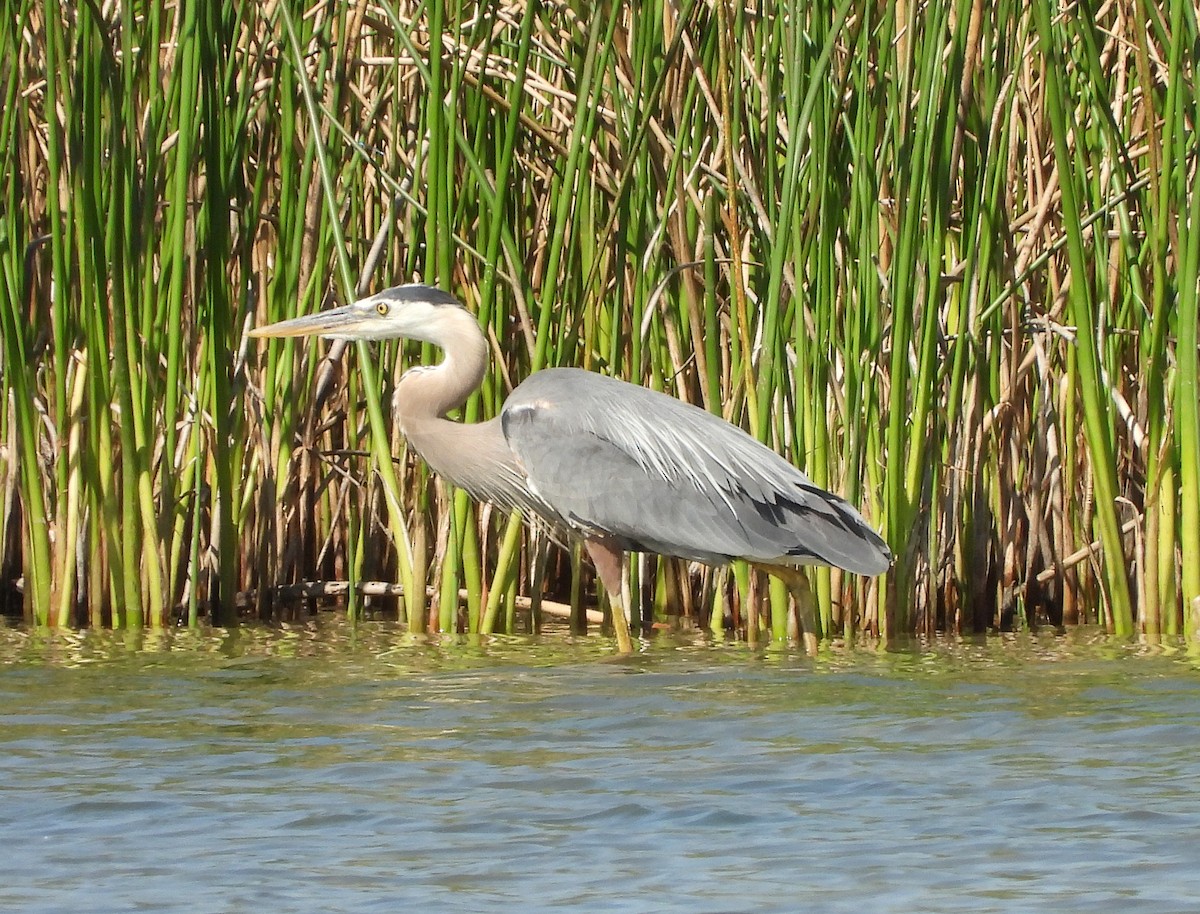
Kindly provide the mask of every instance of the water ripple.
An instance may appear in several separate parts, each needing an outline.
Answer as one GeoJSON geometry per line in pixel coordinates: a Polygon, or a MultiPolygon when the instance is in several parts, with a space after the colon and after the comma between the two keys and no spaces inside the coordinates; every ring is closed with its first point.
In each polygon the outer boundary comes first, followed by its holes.
{"type": "Polygon", "coordinates": [[[917,645],[909,652],[833,651],[816,659],[706,642],[655,641],[633,661],[615,662],[594,642],[507,641],[494,653],[479,642],[405,643],[371,629],[354,637],[336,629],[328,644],[309,632],[272,639],[260,632],[138,644],[85,638],[0,645],[0,766],[1,908],[26,911],[367,911],[484,909],[700,912],[856,912],[1191,911],[1199,894],[1200,677],[1187,654],[1064,641],[917,645]]]}

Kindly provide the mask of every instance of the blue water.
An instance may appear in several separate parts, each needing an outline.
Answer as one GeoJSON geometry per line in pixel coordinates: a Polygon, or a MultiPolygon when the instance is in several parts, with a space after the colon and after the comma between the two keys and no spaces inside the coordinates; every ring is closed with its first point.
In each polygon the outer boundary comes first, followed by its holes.
{"type": "Polygon", "coordinates": [[[27,912],[435,911],[860,912],[1195,911],[1200,899],[1200,677],[1193,658],[1169,651],[1053,637],[923,645],[905,651],[827,650],[816,658],[663,636],[623,661],[600,638],[414,643],[385,626],[358,631],[327,625],[314,629],[164,636],[150,643],[101,634],[45,639],[24,632],[0,632],[0,909],[27,912]]]}

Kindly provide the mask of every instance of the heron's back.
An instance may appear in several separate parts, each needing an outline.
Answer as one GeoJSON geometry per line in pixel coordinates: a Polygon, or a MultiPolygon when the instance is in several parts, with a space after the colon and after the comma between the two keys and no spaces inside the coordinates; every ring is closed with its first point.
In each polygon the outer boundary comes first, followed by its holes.
{"type": "Polygon", "coordinates": [[[617,538],[627,549],[673,555],[717,565],[738,557],[766,563],[828,564],[861,574],[879,574],[890,565],[890,550],[850,504],[820,488],[773,451],[719,417],[662,393],[579,369],[549,369],[536,373],[514,390],[501,415],[502,429],[526,476],[529,489],[548,509],[547,518],[584,534],[604,534],[617,538]]]}

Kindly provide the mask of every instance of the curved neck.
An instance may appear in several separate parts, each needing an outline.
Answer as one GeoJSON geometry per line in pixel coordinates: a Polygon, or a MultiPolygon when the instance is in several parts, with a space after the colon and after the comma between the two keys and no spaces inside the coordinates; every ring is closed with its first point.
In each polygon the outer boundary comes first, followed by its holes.
{"type": "Polygon", "coordinates": [[[486,340],[474,317],[466,309],[448,309],[443,320],[427,340],[444,351],[445,357],[439,365],[412,368],[403,375],[395,390],[395,404],[401,427],[406,433],[421,420],[441,419],[452,409],[462,404],[481,383],[486,369],[488,349],[486,340]]]}
{"type": "Polygon", "coordinates": [[[444,417],[448,411],[462,404],[481,382],[486,369],[488,346],[482,331],[472,315],[462,308],[447,312],[433,330],[427,332],[426,340],[441,348],[445,354],[444,360],[436,366],[412,368],[402,376],[395,393],[395,408],[402,431],[412,447],[436,473],[482,500],[515,507],[528,501],[514,457],[503,434],[499,418],[476,424],[453,422],[444,417]]]}

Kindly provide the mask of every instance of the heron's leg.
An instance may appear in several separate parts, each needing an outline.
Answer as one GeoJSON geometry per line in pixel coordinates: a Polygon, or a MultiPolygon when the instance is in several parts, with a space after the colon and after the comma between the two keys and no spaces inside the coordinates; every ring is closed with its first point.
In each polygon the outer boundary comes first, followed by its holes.
{"type": "Polygon", "coordinates": [[[627,615],[627,588],[622,570],[622,562],[623,552],[612,539],[605,538],[589,538],[584,540],[584,545],[596,568],[600,581],[609,595],[612,609],[612,620],[619,651],[625,654],[632,653],[633,650],[627,615]]]}
{"type": "Polygon", "coordinates": [[[791,589],[802,630],[801,635],[807,653],[811,656],[816,656],[818,644],[814,597],[808,577],[804,572],[796,572],[797,584],[791,589]]]}
{"type": "Polygon", "coordinates": [[[547,544],[544,537],[539,533],[535,533],[533,540],[533,561],[530,586],[531,608],[531,632],[538,635],[541,631],[543,591],[548,554],[547,544]]]}
{"type": "Polygon", "coordinates": [[[801,636],[806,651],[811,657],[817,653],[818,641],[816,633],[816,622],[814,600],[808,577],[802,570],[788,566],[772,565],[764,568],[782,580],[786,585],[795,603],[796,612],[801,628],[801,636]]]}

